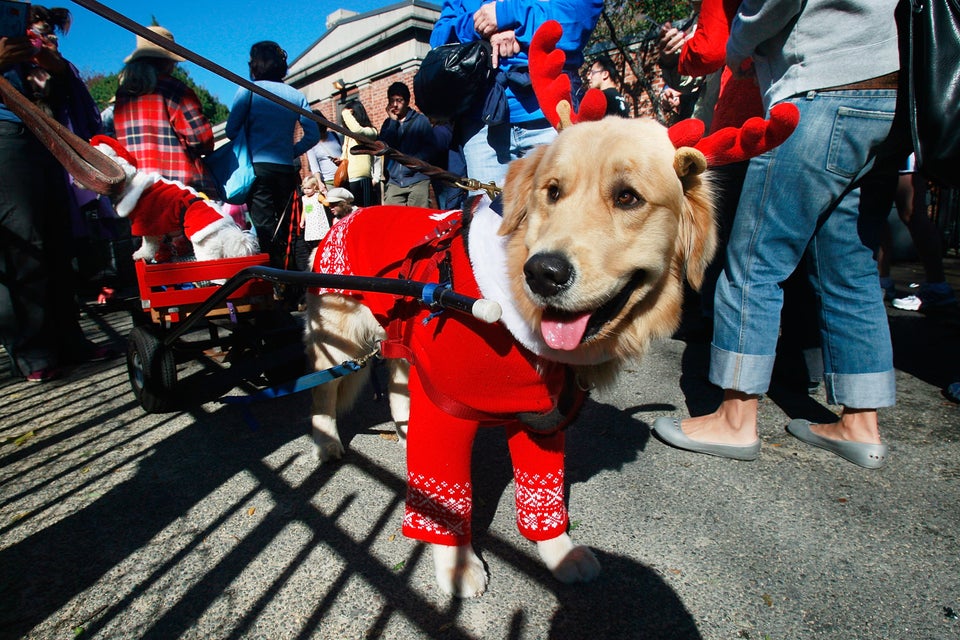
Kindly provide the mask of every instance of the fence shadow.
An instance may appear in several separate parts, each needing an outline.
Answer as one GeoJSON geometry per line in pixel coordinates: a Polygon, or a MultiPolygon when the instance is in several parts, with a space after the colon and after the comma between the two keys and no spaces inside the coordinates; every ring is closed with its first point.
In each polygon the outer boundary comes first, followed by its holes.
{"type": "MultiPolygon", "coordinates": [[[[1,524],[0,535],[16,533],[17,540],[0,551],[0,637],[25,637],[81,595],[96,599],[96,588],[138,554],[149,554],[143,575],[136,575],[134,587],[115,599],[107,598],[83,627],[83,637],[92,637],[138,619],[138,624],[124,631],[141,638],[171,638],[190,634],[196,623],[278,538],[292,520],[309,530],[311,541],[294,554],[280,574],[271,578],[239,620],[231,620],[223,637],[238,638],[262,632],[257,619],[285,587],[300,564],[312,561],[321,546],[332,550],[342,569],[303,623],[296,637],[314,637],[339,598],[339,588],[358,577],[377,590],[376,619],[364,637],[381,637],[393,616],[400,615],[425,638],[472,638],[460,616],[467,603],[454,599],[439,603],[410,585],[416,565],[431,562],[427,548],[416,544],[402,571],[387,565],[370,551],[373,539],[399,527],[396,514],[405,496],[405,477],[357,451],[350,451],[342,463],[316,466],[300,484],[290,485],[283,475],[296,461],[293,455],[271,468],[263,459],[307,434],[309,394],[299,394],[253,407],[254,429],[235,406],[146,419],[132,400],[109,407],[86,403],[50,438],[0,450],[0,463],[18,463],[36,475],[60,453],[81,449],[98,438],[119,438],[110,448],[114,454],[179,417],[190,422],[135,456],[136,472],[68,515],[34,532],[35,514],[1,524]],[[275,506],[213,566],[197,574],[182,571],[188,558],[256,493],[267,492],[275,506]],[[358,541],[343,522],[356,494],[318,509],[318,495],[342,473],[374,480],[388,496],[373,517],[373,532],[358,541]],[[191,535],[187,544],[168,549],[156,542],[157,535],[198,507],[217,514],[191,535]],[[137,614],[137,599],[175,579],[186,581],[182,595],[160,612],[137,614]],[[253,480],[246,494],[218,497],[218,489],[240,476],[253,480]]],[[[475,448],[475,470],[483,464],[483,478],[477,481],[475,527],[480,555],[496,556],[542,588],[554,593],[559,604],[551,621],[551,637],[576,637],[587,631],[613,637],[664,637],[661,631],[669,628],[671,638],[699,638],[691,617],[670,587],[651,569],[631,559],[597,550],[605,571],[597,583],[567,587],[556,582],[525,545],[521,548],[488,530],[498,503],[513,477],[501,429],[482,430],[475,448]],[[612,593],[630,594],[611,600],[612,593]]],[[[589,401],[579,424],[568,433],[569,484],[577,485],[599,473],[634,461],[650,437],[646,425],[613,406],[589,401]]],[[[369,402],[343,422],[345,443],[385,432],[386,402],[369,402]]],[[[512,605],[511,633],[519,637],[532,610],[542,615],[543,602],[512,605]]],[[[109,370],[119,394],[127,393],[122,365],[109,370]]],[[[60,475],[36,484],[42,491],[55,492],[60,475]]],[[[9,481],[1,486],[4,497],[25,492],[9,481]]],[[[63,494],[50,499],[51,506],[72,496],[63,494]]],[[[70,397],[68,387],[58,387],[64,402],[70,397]]],[[[72,466],[60,474],[79,472],[72,466]]]]}

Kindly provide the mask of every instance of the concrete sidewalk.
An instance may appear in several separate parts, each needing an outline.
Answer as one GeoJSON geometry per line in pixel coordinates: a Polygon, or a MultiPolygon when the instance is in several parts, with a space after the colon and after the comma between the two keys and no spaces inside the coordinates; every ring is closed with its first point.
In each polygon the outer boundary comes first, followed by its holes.
{"type": "MultiPolygon", "coordinates": [[[[567,465],[573,538],[594,548],[604,571],[594,584],[567,586],[555,582],[514,527],[512,476],[502,432],[488,429],[478,439],[475,461],[475,545],[492,575],[486,595],[464,602],[436,592],[429,549],[400,535],[405,482],[404,454],[394,438],[384,402],[365,401],[346,423],[349,454],[341,463],[316,467],[309,455],[308,393],[257,404],[248,413],[214,399],[173,414],[145,415],[133,399],[123,359],[78,367],[62,380],[40,386],[0,379],[0,638],[470,638],[859,639],[960,639],[960,410],[939,392],[960,370],[960,325],[956,311],[935,317],[889,310],[898,370],[899,405],[880,414],[891,463],[879,471],[863,470],[794,439],[782,430],[790,417],[829,419],[833,410],[822,397],[775,385],[761,404],[762,458],[749,464],[676,451],[650,438],[649,425],[660,415],[687,416],[715,408],[719,392],[704,381],[709,347],[675,340],[658,343],[642,363],[626,372],[613,394],[592,397],[580,421],[569,431],[567,465]]],[[[85,329],[92,338],[125,345],[129,314],[87,308],[85,329]]],[[[212,387],[214,377],[194,366],[181,372],[181,384],[195,392],[212,387]]],[[[903,291],[913,275],[909,264],[895,273],[903,291]]]]}

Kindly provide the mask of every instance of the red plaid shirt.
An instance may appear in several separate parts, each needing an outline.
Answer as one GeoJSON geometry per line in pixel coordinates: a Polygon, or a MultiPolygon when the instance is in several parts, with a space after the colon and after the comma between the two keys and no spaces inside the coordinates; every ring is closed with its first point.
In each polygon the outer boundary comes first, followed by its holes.
{"type": "Polygon", "coordinates": [[[203,113],[201,104],[195,93],[184,83],[169,76],[163,76],[158,81],[155,92],[140,96],[118,94],[114,112],[116,138],[136,157],[140,171],[158,173],[167,179],[179,181],[211,196],[217,193],[215,185],[205,172],[200,156],[212,151],[214,145],[212,127],[203,113]]]}

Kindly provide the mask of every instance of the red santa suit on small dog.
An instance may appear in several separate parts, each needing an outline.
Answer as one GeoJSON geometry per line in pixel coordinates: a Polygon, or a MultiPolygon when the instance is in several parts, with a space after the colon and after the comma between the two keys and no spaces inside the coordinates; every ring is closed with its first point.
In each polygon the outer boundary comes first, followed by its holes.
{"type": "Polygon", "coordinates": [[[91,139],[91,144],[121,166],[128,178],[121,195],[113,202],[119,217],[129,217],[131,221],[131,233],[144,239],[142,245],[133,255],[133,259],[156,260],[163,236],[178,237],[184,235],[193,244],[193,253],[197,260],[206,260],[254,255],[260,251],[256,236],[241,229],[231,217],[222,212],[218,206],[191,188],[179,182],[168,180],[155,173],[139,172],[135,157],[119,142],[106,136],[98,135],[91,139]]]}
{"type": "MultiPolygon", "coordinates": [[[[567,520],[564,497],[564,431],[536,432],[517,418],[522,414],[553,415],[567,383],[568,366],[540,357],[521,344],[503,322],[488,324],[462,313],[444,312],[435,317],[418,302],[388,294],[335,291],[352,295],[367,305],[392,337],[382,348],[387,357],[406,357],[410,364],[410,413],[407,441],[408,489],[403,527],[404,535],[427,542],[449,545],[467,544],[471,537],[472,486],[470,465],[473,440],[479,426],[505,425],[514,470],[517,525],[523,535],[533,541],[548,540],[566,532],[567,520]]],[[[458,233],[451,223],[464,214],[460,211],[440,211],[399,206],[361,209],[334,225],[316,252],[314,272],[403,278],[436,283],[439,273],[449,273],[453,289],[467,296],[483,297],[470,257],[482,260],[487,277],[491,265],[496,263],[481,245],[489,239],[502,242],[495,232],[501,218],[484,204],[477,208],[470,225],[484,224],[489,233],[458,233]],[[442,252],[423,242],[429,237],[441,238],[442,252]],[[437,266],[440,257],[450,268],[437,266]],[[409,259],[419,253],[424,259],[409,259]]]]}

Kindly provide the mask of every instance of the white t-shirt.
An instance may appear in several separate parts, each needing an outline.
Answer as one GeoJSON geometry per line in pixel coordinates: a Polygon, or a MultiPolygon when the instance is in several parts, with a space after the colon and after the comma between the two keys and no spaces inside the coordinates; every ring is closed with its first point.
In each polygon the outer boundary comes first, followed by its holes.
{"type": "Polygon", "coordinates": [[[329,229],[329,225],[325,210],[319,200],[319,196],[315,194],[314,196],[302,196],[302,212],[304,227],[304,240],[309,241],[321,240],[325,235],[329,229]]]}

